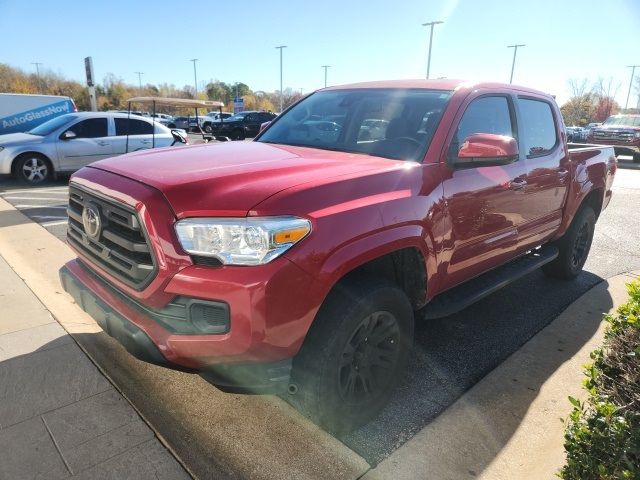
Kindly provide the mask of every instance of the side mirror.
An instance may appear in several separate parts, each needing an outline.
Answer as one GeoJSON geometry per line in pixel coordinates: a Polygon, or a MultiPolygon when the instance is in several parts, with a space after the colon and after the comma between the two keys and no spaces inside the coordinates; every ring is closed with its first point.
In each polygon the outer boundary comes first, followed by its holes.
{"type": "Polygon", "coordinates": [[[66,130],[68,131],[63,132],[61,136],[59,137],[63,140],[69,140],[77,137],[76,133],[70,130],[66,130]]]}
{"type": "Polygon", "coordinates": [[[260,133],[268,127],[271,122],[272,121],[269,121],[261,123],[260,127],[259,132],[260,133]]]}
{"type": "Polygon", "coordinates": [[[464,141],[457,154],[450,158],[451,163],[454,167],[461,168],[469,168],[489,166],[497,166],[510,164],[518,159],[519,153],[517,141],[513,137],[500,135],[481,133],[469,135],[464,141]]]}

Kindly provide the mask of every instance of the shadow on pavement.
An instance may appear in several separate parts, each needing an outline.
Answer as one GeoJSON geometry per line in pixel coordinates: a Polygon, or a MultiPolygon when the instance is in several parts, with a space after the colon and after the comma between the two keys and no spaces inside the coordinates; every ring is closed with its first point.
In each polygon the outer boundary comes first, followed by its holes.
{"type": "MultiPolygon", "coordinates": [[[[391,402],[377,419],[359,430],[340,439],[374,466],[412,437],[458,399],[461,395],[502,362],[560,314],[569,304],[603,279],[585,271],[574,282],[564,282],[547,278],[540,271],[529,275],[458,314],[442,319],[417,322],[415,350],[407,376],[391,402]]],[[[545,380],[565,361],[573,356],[595,332],[602,319],[602,311],[594,311],[584,322],[581,329],[571,332],[570,341],[558,346],[558,354],[552,367],[535,372],[535,384],[526,385],[525,393],[508,405],[509,411],[504,412],[509,421],[502,426],[493,453],[497,453],[516,429],[545,380]]],[[[610,308],[611,298],[603,308],[610,308]]]]}

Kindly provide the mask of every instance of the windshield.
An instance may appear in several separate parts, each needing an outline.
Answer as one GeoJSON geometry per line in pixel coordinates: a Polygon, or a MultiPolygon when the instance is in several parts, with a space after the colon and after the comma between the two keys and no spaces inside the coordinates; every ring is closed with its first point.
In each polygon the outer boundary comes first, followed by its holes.
{"type": "Polygon", "coordinates": [[[76,118],[76,116],[71,114],[67,114],[52,119],[42,124],[27,132],[28,133],[33,135],[44,136],[48,135],[59,128],[70,122],[76,118]]]}
{"type": "Polygon", "coordinates": [[[225,120],[232,121],[239,121],[245,119],[243,118],[249,114],[249,112],[245,112],[243,113],[239,113],[229,117],[225,120]]]}
{"type": "Polygon", "coordinates": [[[620,115],[622,116],[613,116],[608,118],[604,123],[604,125],[614,125],[629,126],[640,127],[640,116],[620,115]]]}
{"type": "Polygon", "coordinates": [[[428,147],[452,92],[419,89],[411,90],[389,89],[356,89],[352,90],[323,91],[309,96],[283,115],[257,141],[374,155],[392,159],[421,161],[428,147]]]}

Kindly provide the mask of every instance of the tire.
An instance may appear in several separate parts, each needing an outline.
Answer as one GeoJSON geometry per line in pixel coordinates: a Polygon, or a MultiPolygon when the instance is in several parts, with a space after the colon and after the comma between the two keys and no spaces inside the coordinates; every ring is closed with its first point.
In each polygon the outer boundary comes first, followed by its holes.
{"type": "Polygon", "coordinates": [[[245,138],[245,133],[243,129],[236,129],[234,132],[234,139],[237,140],[244,140],[245,138]]]}
{"type": "Polygon", "coordinates": [[[205,133],[212,133],[213,131],[212,125],[210,123],[206,123],[203,125],[203,129],[205,133]]]}
{"type": "Polygon", "coordinates": [[[18,181],[26,185],[33,186],[44,184],[52,177],[52,169],[51,164],[45,156],[37,153],[28,153],[19,156],[15,161],[13,169],[14,175],[18,181]]]}
{"type": "Polygon", "coordinates": [[[574,279],[581,271],[588,256],[594,233],[596,218],[594,211],[590,206],[583,206],[576,215],[565,235],[553,243],[559,248],[559,254],[557,258],[542,267],[544,273],[551,277],[568,280],[574,279]]]}
{"type": "Polygon", "coordinates": [[[330,432],[339,433],[350,431],[363,425],[376,416],[386,404],[406,369],[413,341],[414,321],[413,309],[405,293],[395,285],[385,280],[358,276],[339,283],[325,300],[299,353],[294,359],[288,401],[318,424],[330,432]]]}
{"type": "Polygon", "coordinates": [[[633,153],[633,163],[640,163],[640,153],[633,153]]]}

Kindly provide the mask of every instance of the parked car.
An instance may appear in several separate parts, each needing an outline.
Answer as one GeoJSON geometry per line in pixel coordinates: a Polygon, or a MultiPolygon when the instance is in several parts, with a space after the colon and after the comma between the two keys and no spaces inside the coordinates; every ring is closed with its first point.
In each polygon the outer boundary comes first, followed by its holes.
{"type": "Polygon", "coordinates": [[[168,128],[174,128],[183,129],[188,131],[189,129],[189,117],[187,116],[177,116],[172,118],[174,119],[168,123],[168,128]]]}
{"type": "Polygon", "coordinates": [[[149,116],[155,121],[162,124],[163,125],[167,126],[173,122],[174,118],[173,116],[167,114],[159,113],[154,114],[156,115],[152,114],[149,116]]]}
{"type": "Polygon", "coordinates": [[[0,134],[16,133],[28,131],[49,120],[59,116],[77,111],[76,105],[70,97],[64,96],[17,94],[0,93],[0,134]]]}
{"type": "Polygon", "coordinates": [[[214,123],[220,123],[220,121],[231,117],[234,114],[227,112],[209,112],[203,117],[198,117],[201,119],[200,124],[203,130],[207,133],[212,133],[214,130],[214,123]]]}
{"type": "Polygon", "coordinates": [[[143,361],[195,372],[223,390],[239,392],[286,392],[290,401],[323,426],[335,431],[357,428],[383,409],[406,368],[413,344],[414,312],[421,308],[420,321],[451,315],[539,267],[549,276],[567,280],[577,277],[587,258],[599,214],[608,205],[617,164],[611,146],[570,148],[563,142],[561,113],[552,96],[524,87],[445,80],[405,80],[333,87],[311,94],[270,123],[254,141],[133,154],[100,161],[75,173],[70,182],[68,241],[78,257],[60,271],[63,286],[91,316],[132,354],[143,361]],[[305,123],[333,117],[340,126],[340,135],[315,136],[305,123]],[[359,139],[364,120],[385,120],[384,136],[373,141],[359,139]],[[109,246],[114,239],[126,238],[115,255],[109,246]],[[114,226],[106,213],[119,219],[114,226]]]}
{"type": "Polygon", "coordinates": [[[609,117],[599,126],[593,128],[590,132],[587,138],[588,143],[603,145],[610,145],[614,147],[616,155],[626,154],[632,156],[634,163],[640,163],[640,115],[613,115],[609,117]]]}
{"type": "Polygon", "coordinates": [[[12,174],[19,180],[29,185],[40,184],[58,173],[72,172],[92,162],[132,151],[172,145],[176,139],[169,129],[144,117],[117,113],[79,112],[63,115],[52,119],[25,133],[19,133],[0,135],[0,174],[12,174]]]}
{"type": "Polygon", "coordinates": [[[247,138],[255,137],[259,132],[261,124],[272,120],[277,117],[274,113],[261,111],[245,111],[236,114],[224,120],[220,123],[213,123],[212,126],[213,131],[216,135],[228,137],[235,140],[243,140],[247,138]]]}
{"type": "Polygon", "coordinates": [[[587,131],[585,128],[577,126],[566,127],[567,133],[568,141],[573,142],[582,142],[586,140],[587,136],[587,131]]]}

